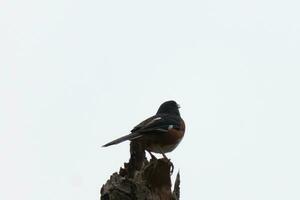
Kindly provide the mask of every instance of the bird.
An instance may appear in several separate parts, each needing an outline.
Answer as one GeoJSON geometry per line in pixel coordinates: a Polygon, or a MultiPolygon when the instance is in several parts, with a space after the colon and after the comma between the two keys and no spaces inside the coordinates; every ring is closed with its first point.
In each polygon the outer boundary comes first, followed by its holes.
{"type": "Polygon", "coordinates": [[[150,152],[162,154],[163,158],[167,158],[165,154],[174,150],[181,141],[184,136],[185,132],[185,121],[181,118],[179,110],[180,107],[175,100],[170,100],[161,104],[158,109],[155,115],[151,116],[134,127],[130,132],[130,134],[123,136],[108,143],[101,147],[106,147],[120,143],[128,140],[130,141],[134,141],[142,145],[143,148],[150,154],[152,158],[156,157],[150,152]]]}

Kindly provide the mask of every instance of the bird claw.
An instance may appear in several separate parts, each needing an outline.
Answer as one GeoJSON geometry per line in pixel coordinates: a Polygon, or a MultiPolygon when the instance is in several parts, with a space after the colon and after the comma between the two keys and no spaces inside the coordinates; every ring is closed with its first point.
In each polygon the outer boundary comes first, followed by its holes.
{"type": "Polygon", "coordinates": [[[166,157],[162,158],[169,164],[170,168],[170,174],[172,175],[174,170],[174,166],[170,159],[169,159],[166,157]]]}
{"type": "Polygon", "coordinates": [[[146,151],[150,154],[151,158],[151,160],[157,160],[157,159],[150,151],[146,151]]]}
{"type": "Polygon", "coordinates": [[[174,165],[173,164],[169,159],[170,165],[170,173],[172,176],[174,169],[174,165]]]}

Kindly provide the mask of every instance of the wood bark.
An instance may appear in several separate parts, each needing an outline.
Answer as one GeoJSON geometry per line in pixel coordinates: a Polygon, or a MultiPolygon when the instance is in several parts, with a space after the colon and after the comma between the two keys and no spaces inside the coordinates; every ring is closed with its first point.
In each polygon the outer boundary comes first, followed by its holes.
{"type": "Polygon", "coordinates": [[[173,165],[169,159],[164,158],[160,159],[152,158],[149,162],[145,156],[145,152],[141,146],[137,143],[131,141],[130,148],[130,158],[128,163],[124,163],[124,167],[120,168],[119,173],[116,172],[111,175],[109,180],[102,186],[100,193],[100,199],[103,200],[179,200],[180,192],[180,177],[178,172],[175,182],[173,192],[171,189],[171,176],[173,169],[173,165]]]}

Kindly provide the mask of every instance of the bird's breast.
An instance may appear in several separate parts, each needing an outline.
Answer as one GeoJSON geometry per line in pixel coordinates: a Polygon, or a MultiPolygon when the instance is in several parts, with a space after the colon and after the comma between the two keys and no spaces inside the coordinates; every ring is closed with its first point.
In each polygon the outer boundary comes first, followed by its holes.
{"type": "Polygon", "coordinates": [[[157,153],[161,153],[162,150],[164,153],[173,151],[181,141],[184,136],[185,130],[185,126],[183,121],[179,129],[171,128],[165,133],[154,136],[152,134],[152,138],[148,138],[146,144],[146,149],[153,152],[157,153]]]}

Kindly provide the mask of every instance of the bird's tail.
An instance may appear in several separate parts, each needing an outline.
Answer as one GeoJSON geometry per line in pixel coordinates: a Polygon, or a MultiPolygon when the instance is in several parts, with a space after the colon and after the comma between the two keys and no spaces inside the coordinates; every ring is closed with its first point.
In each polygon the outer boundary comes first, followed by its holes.
{"type": "Polygon", "coordinates": [[[102,146],[103,147],[105,147],[117,144],[123,142],[127,140],[133,140],[138,138],[142,136],[141,134],[137,133],[133,133],[129,134],[114,140],[102,146]]]}

